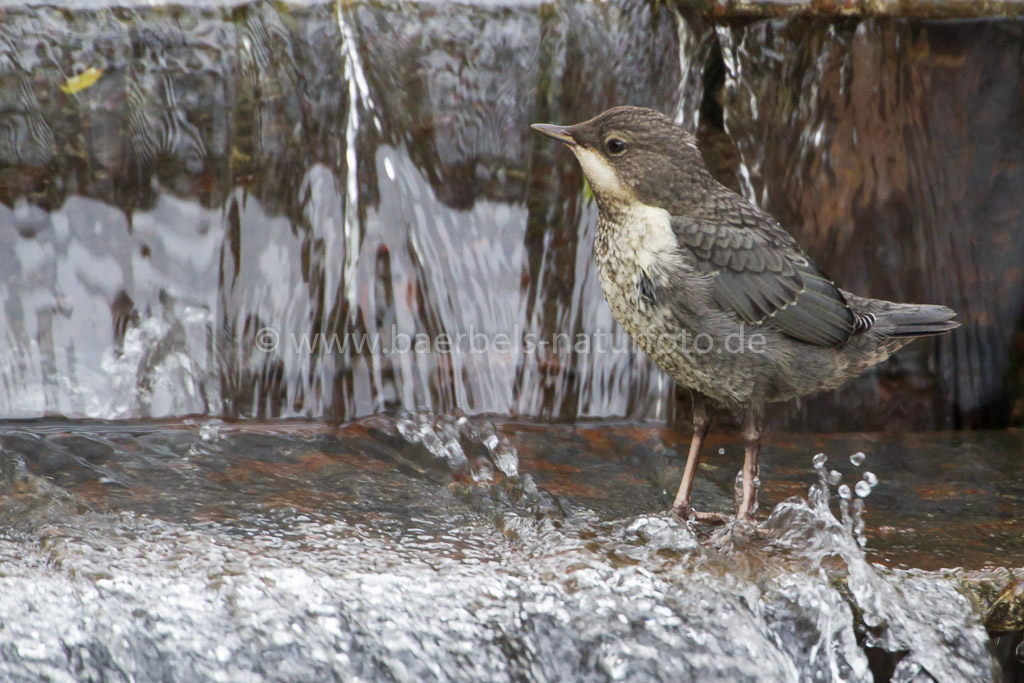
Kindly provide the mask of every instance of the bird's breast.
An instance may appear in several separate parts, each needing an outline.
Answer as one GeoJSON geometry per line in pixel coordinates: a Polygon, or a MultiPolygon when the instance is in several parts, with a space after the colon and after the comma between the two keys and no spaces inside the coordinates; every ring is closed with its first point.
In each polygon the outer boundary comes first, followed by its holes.
{"type": "Polygon", "coordinates": [[[648,207],[633,210],[601,211],[594,249],[600,283],[611,312],[618,323],[659,367],[683,386],[714,396],[714,358],[694,352],[684,341],[701,332],[699,311],[705,311],[708,286],[707,278],[697,273],[680,248],[667,212],[648,207]]]}
{"type": "Polygon", "coordinates": [[[652,303],[654,290],[669,283],[674,269],[681,267],[678,243],[671,227],[670,216],[666,210],[641,204],[602,208],[599,219],[594,251],[599,277],[606,297],[620,323],[629,329],[618,313],[625,308],[635,309],[645,303],[652,303]]]}

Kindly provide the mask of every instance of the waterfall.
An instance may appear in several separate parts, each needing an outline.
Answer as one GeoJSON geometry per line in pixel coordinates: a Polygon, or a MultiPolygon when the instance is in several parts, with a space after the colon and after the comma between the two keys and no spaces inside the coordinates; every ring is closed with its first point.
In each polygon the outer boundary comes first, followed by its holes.
{"type": "Polygon", "coordinates": [[[1018,225],[1019,213],[1000,195],[985,199],[985,177],[1014,178],[1015,118],[1011,89],[990,88],[999,125],[977,125],[970,137],[957,132],[938,83],[943,73],[960,92],[983,71],[1019,77],[1019,64],[984,46],[1012,44],[1013,32],[984,22],[944,29],[939,47],[956,53],[921,81],[903,44],[928,45],[913,26],[885,20],[840,25],[779,20],[716,27],[693,11],[632,3],[532,5],[321,3],[302,5],[242,4],[234,8],[191,8],[178,17],[141,7],[116,12],[10,9],[0,30],[0,87],[8,104],[0,118],[0,272],[1,414],[8,417],[161,417],[199,413],[228,417],[300,417],[344,420],[390,410],[511,414],[557,420],[616,417],[673,421],[679,411],[672,384],[617,328],[602,298],[590,256],[596,210],[571,156],[529,132],[533,121],[575,122],[622,103],[654,106],[697,133],[721,178],[737,177],[743,194],[781,219],[840,283],[861,294],[953,304],[968,327],[960,336],[920,343],[827,399],[833,411],[810,411],[806,402],[779,410],[786,426],[826,428],[1006,423],[1014,409],[1013,332],[1022,302],[1010,262],[1022,251],[1018,230],[1001,230],[976,249],[955,232],[965,225],[1018,225]],[[1006,140],[988,155],[945,170],[971,136],[989,139],[995,130],[1006,140]],[[876,80],[885,95],[886,116],[871,110],[869,92],[876,80]],[[474,334],[490,340],[486,351],[467,349],[474,334]],[[73,77],[88,68],[95,82],[73,77]],[[886,155],[899,148],[902,167],[886,155]],[[957,185],[969,176],[973,195],[957,185]]]}

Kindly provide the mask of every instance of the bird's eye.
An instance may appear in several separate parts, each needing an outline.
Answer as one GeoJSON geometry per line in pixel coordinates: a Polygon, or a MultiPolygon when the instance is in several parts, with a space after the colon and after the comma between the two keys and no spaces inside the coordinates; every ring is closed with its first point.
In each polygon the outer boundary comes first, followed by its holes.
{"type": "Polygon", "coordinates": [[[622,154],[626,148],[626,143],[618,138],[612,137],[607,139],[605,144],[610,154],[617,155],[622,154]]]}

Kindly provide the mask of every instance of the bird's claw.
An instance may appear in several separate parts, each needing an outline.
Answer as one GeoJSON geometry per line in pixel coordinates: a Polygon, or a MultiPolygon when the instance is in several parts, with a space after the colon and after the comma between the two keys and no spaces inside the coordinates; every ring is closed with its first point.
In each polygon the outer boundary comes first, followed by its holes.
{"type": "Polygon", "coordinates": [[[732,517],[724,513],[712,512],[703,512],[693,511],[693,519],[696,521],[707,524],[716,525],[721,525],[728,524],[732,519],[732,517]]]}
{"type": "Polygon", "coordinates": [[[703,512],[694,510],[689,504],[684,503],[674,508],[675,514],[685,520],[693,520],[701,523],[715,525],[721,525],[729,523],[732,519],[731,517],[722,513],[714,512],[703,512]]]}

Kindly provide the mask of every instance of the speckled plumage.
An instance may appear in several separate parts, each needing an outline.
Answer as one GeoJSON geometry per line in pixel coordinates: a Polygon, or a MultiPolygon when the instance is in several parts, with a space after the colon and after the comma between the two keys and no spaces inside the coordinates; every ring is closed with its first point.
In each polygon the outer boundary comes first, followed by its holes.
{"type": "MultiPolygon", "coordinates": [[[[616,320],[669,376],[684,387],[700,392],[722,406],[740,410],[748,405],[789,399],[833,388],[886,358],[912,338],[857,334],[840,346],[822,346],[793,339],[777,327],[769,316],[763,321],[746,322],[739,314],[716,303],[714,293],[715,271],[704,272],[704,267],[687,249],[676,247],[650,253],[632,246],[630,236],[672,228],[672,217],[665,212],[663,225],[640,226],[652,221],[652,213],[611,210],[600,212],[594,253],[602,289],[616,320]],[[738,353],[730,353],[725,340],[731,337],[749,340],[760,333],[765,341],[753,348],[745,344],[738,353]],[[702,334],[712,338],[711,351],[692,343],[702,334]],[[641,282],[648,282],[646,296],[641,294],[641,282]],[[679,340],[679,344],[665,343],[666,338],[679,340]]],[[[880,303],[843,293],[855,315],[869,321],[866,312],[881,311],[880,303]]]]}
{"type": "Polygon", "coordinates": [[[740,518],[751,519],[764,404],[834,388],[884,359],[917,336],[942,333],[956,327],[953,310],[940,306],[901,304],[859,297],[838,289],[771,216],[714,180],[706,169],[693,137],[660,113],[636,107],[618,107],[569,128],[537,124],[536,130],[567,144],[578,159],[598,201],[599,217],[594,253],[602,288],[615,319],[665,372],[694,394],[695,434],[676,504],[681,513],[689,514],[689,492],[713,402],[743,415],[747,450],[740,518]]]}

